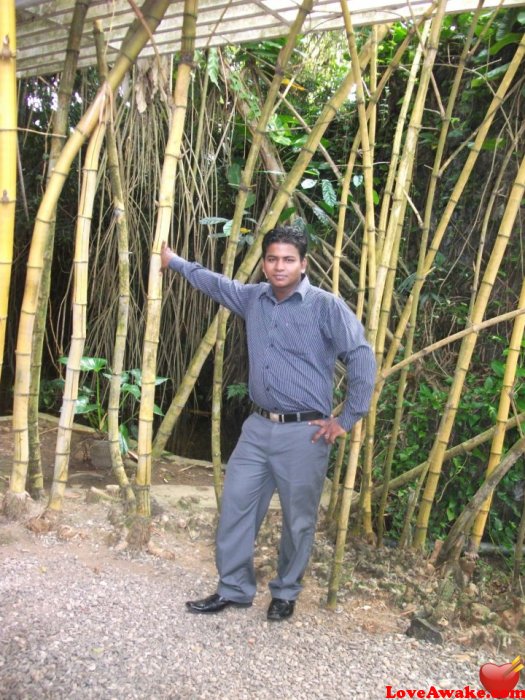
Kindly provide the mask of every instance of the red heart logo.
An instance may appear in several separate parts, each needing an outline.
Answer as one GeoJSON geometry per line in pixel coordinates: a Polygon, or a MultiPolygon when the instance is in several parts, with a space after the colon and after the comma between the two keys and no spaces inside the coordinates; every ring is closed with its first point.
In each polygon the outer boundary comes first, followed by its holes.
{"type": "Polygon", "coordinates": [[[518,682],[520,677],[520,673],[516,671],[512,671],[513,663],[507,663],[499,666],[491,663],[486,663],[480,669],[479,673],[481,682],[486,689],[490,692],[493,698],[507,698],[518,682]]]}

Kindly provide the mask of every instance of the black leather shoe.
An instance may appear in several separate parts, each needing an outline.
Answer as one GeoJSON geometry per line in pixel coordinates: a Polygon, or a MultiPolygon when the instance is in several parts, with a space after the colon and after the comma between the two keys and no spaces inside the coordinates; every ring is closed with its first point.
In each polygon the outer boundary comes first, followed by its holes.
{"type": "Polygon", "coordinates": [[[244,608],[250,607],[253,603],[242,603],[229,600],[217,594],[212,594],[206,598],[195,601],[186,601],[186,607],[190,613],[217,613],[230,606],[244,608]]]}
{"type": "Polygon", "coordinates": [[[267,619],[271,621],[282,621],[292,616],[294,611],[295,604],[295,600],[287,600],[275,598],[272,598],[267,614],[267,619]]]}

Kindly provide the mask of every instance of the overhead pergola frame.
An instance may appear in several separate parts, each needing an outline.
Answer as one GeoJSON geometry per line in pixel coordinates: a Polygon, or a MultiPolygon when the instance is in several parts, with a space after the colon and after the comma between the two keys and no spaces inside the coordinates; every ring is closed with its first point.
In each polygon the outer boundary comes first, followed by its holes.
{"type": "MultiPolygon", "coordinates": [[[[228,44],[238,44],[286,35],[297,13],[300,0],[200,0],[198,17],[196,48],[201,49],[228,44]]],[[[17,40],[17,73],[19,78],[60,72],[63,66],[69,28],[73,12],[74,0],[16,0],[17,40]]],[[[96,55],[91,33],[94,20],[100,20],[108,40],[107,58],[110,63],[117,54],[124,36],[135,15],[130,0],[91,0],[80,49],[79,68],[96,64],[96,55]]],[[[428,0],[352,0],[350,5],[354,26],[388,23],[420,16],[433,4],[428,0]]],[[[184,0],[174,0],[155,34],[155,43],[160,53],[170,54],[180,49],[184,0]]],[[[344,26],[340,3],[332,0],[318,0],[304,25],[305,33],[338,29],[344,26]]],[[[479,0],[448,0],[446,12],[451,14],[473,10],[479,6],[479,0]]],[[[483,7],[489,10],[499,7],[525,7],[525,0],[484,0],[483,7]]],[[[142,53],[143,56],[153,55],[154,49],[150,41],[142,53]]]]}

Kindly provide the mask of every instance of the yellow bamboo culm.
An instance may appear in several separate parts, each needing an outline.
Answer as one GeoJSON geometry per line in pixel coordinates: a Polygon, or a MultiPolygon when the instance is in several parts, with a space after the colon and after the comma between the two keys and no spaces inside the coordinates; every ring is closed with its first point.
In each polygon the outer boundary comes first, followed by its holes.
{"type": "MultiPolygon", "coordinates": [[[[173,96],[172,121],[167,144],[160,185],[159,198],[159,208],[150,265],[148,285],[147,313],[142,364],[142,392],[139,416],[138,443],[138,464],[136,477],[137,495],[137,515],[147,519],[150,515],[150,497],[154,404],[155,395],[157,350],[159,339],[162,293],[162,277],[160,273],[160,254],[162,241],[167,241],[170,230],[174,203],[174,188],[178,165],[182,157],[182,144],[194,53],[198,4],[197,0],[185,0],[180,59],[173,96]]],[[[143,537],[139,534],[139,519],[135,519],[137,526],[133,535],[133,541],[140,545],[143,537]]],[[[143,531],[146,540],[148,531],[146,527],[143,531]]]]}
{"type": "Polygon", "coordinates": [[[94,201],[96,192],[99,157],[106,129],[106,115],[104,114],[99,124],[93,133],[86,152],[75,238],[72,314],[72,337],[70,350],[68,356],[63,399],[58,427],[53,480],[48,505],[50,511],[61,511],[67,481],[71,441],[81,364],[87,331],[88,268],[90,235],[94,201]]]}
{"type": "MultiPolygon", "coordinates": [[[[124,190],[122,184],[119,158],[114,124],[116,111],[113,105],[106,131],[106,143],[109,175],[118,240],[118,265],[119,295],[114,347],[111,368],[111,374],[107,413],[108,435],[112,468],[121,489],[128,512],[134,512],[136,500],[134,492],[125,470],[120,447],[119,419],[121,390],[121,375],[124,369],[124,362],[129,316],[130,290],[129,242],[127,213],[124,201],[124,190]]],[[[105,39],[101,23],[96,20],[93,30],[97,54],[98,68],[101,82],[106,82],[108,74],[108,69],[105,52],[105,39]]]]}
{"type": "MultiPolygon", "coordinates": [[[[29,455],[28,468],[28,491],[32,498],[38,499],[44,496],[44,487],[40,448],[39,417],[39,401],[43,346],[44,342],[51,280],[51,273],[54,245],[56,210],[54,211],[47,234],[47,240],[44,246],[44,255],[42,275],[34,325],[31,358],[30,392],[28,410],[29,455]]],[[[53,115],[51,123],[51,136],[47,169],[47,182],[51,176],[65,140],[69,121],[69,110],[76,74],[83,28],[90,0],[76,0],[70,28],[63,70],[61,75],[57,98],[57,108],[53,115]]]]}
{"type": "MultiPolygon", "coordinates": [[[[490,476],[501,460],[506,432],[505,427],[507,423],[511,406],[511,400],[521,349],[521,345],[525,329],[525,315],[518,315],[515,321],[509,345],[496,420],[495,433],[493,437],[486,472],[486,477],[490,476]]],[[[483,535],[493,496],[489,496],[483,504],[475,519],[470,537],[470,547],[471,551],[477,552],[483,535]]],[[[525,280],[522,287],[518,304],[519,309],[525,307],[525,280]]]]}
{"type": "MultiPolygon", "coordinates": [[[[447,401],[437,434],[428,459],[429,465],[428,475],[416,524],[414,546],[421,549],[424,545],[432,506],[435,496],[442,468],[443,460],[455,419],[464,382],[477,340],[477,333],[472,333],[464,338],[459,354],[452,384],[448,393],[447,401]]],[[[472,325],[481,322],[504,254],[522,201],[525,189],[525,155],[514,182],[485,273],[477,295],[471,319],[472,325]]]]}
{"type": "Polygon", "coordinates": [[[2,91],[2,106],[0,110],[0,152],[1,156],[0,177],[0,380],[2,375],[7,321],[7,317],[13,252],[16,196],[17,158],[17,100],[16,77],[16,33],[15,0],[1,0],[0,5],[0,84],[2,91]]]}

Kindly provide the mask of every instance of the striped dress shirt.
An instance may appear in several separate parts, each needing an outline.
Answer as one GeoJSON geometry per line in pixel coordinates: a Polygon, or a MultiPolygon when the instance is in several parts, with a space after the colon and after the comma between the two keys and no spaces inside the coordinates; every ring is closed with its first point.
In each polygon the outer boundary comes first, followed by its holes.
{"type": "Polygon", "coordinates": [[[269,283],[244,284],[209,270],[195,263],[176,256],[169,263],[170,268],[180,273],[195,287],[245,320],[249,355],[249,391],[252,401],[265,410],[278,413],[293,413],[307,411],[318,411],[327,416],[331,414],[336,358],[344,362],[347,372],[347,390],[344,406],[338,420],[343,429],[349,430],[368,410],[374,384],[376,367],[373,351],[365,339],[363,327],[345,303],[333,294],[311,285],[305,275],[292,295],[279,302],[275,297],[269,283]]]}

